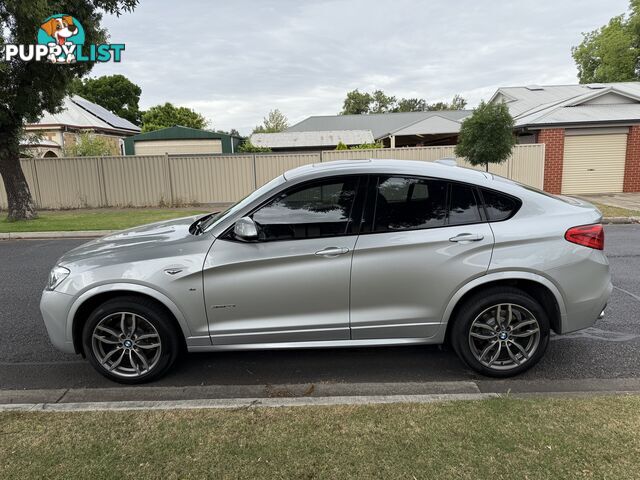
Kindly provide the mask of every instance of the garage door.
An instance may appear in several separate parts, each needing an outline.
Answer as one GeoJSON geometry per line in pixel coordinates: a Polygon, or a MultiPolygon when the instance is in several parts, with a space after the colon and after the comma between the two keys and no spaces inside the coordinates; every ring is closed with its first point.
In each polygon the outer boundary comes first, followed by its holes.
{"type": "Polygon", "coordinates": [[[627,139],[627,134],[589,135],[565,136],[563,168],[562,189],[562,194],[599,193],[611,193],[622,192],[623,188],[624,173],[627,139]]]}
{"type": "Polygon", "coordinates": [[[164,155],[165,153],[172,154],[213,154],[222,153],[222,149],[221,140],[217,139],[201,139],[197,140],[185,139],[179,140],[157,140],[137,141],[135,144],[135,151],[136,155],[164,155]]]}

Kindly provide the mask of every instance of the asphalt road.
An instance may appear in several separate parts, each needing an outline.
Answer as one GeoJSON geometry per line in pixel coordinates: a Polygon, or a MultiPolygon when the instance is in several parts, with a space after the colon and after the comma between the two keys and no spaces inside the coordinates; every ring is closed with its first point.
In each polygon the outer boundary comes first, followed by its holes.
{"type": "MultiPolygon", "coordinates": [[[[198,354],[190,354],[179,362],[165,378],[154,383],[153,387],[172,386],[186,387],[193,386],[307,384],[345,383],[364,384],[415,382],[480,381],[485,380],[466,368],[453,353],[434,346],[420,347],[245,352],[198,354]]],[[[50,344],[38,308],[40,293],[50,268],[61,254],[84,241],[77,240],[24,241],[0,241],[0,389],[30,389],[118,387],[99,375],[80,356],[61,354],[50,344]]],[[[565,336],[554,336],[545,357],[537,367],[519,377],[519,381],[565,381],[579,379],[619,379],[640,377],[640,225],[621,225],[606,227],[606,250],[611,264],[615,288],[605,318],[590,329],[565,336]]]]}

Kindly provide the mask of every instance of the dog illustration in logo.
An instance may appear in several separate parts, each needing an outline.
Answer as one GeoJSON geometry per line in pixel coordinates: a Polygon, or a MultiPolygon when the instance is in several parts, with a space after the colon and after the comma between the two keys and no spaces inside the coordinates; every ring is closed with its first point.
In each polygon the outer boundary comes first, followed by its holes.
{"type": "MultiPolygon", "coordinates": [[[[78,32],[78,27],[74,23],[74,19],[70,16],[64,16],[57,18],[51,18],[39,27],[46,32],[49,36],[54,38],[55,43],[51,42],[49,45],[74,45],[74,43],[67,40],[78,32]]],[[[57,56],[53,53],[47,58],[53,63],[71,63],[75,62],[75,55],[71,53],[64,56],[57,56]]]]}

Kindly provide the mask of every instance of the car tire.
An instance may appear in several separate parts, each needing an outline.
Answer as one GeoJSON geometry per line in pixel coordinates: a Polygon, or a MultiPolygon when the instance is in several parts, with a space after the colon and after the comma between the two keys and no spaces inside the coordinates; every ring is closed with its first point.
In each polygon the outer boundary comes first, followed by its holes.
{"type": "Polygon", "coordinates": [[[98,372],[111,380],[126,384],[139,384],[149,382],[163,376],[173,364],[181,350],[180,337],[169,314],[154,301],[134,296],[123,296],[106,301],[94,310],[88,318],[83,328],[82,337],[84,351],[89,361],[98,372]]]}
{"type": "Polygon", "coordinates": [[[539,302],[522,290],[511,287],[495,287],[478,293],[465,301],[456,314],[450,335],[451,344],[459,357],[472,369],[486,376],[505,378],[519,374],[534,366],[543,357],[548,345],[550,333],[550,322],[544,309],[539,302]]]}

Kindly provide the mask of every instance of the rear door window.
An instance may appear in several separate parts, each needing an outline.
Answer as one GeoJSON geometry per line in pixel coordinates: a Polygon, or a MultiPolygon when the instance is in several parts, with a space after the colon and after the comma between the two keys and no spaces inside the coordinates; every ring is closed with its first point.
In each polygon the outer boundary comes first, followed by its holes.
{"type": "Polygon", "coordinates": [[[446,204],[448,182],[438,180],[393,176],[379,177],[377,187],[375,191],[375,207],[373,232],[383,232],[420,229],[445,226],[447,214],[446,204]]]}
{"type": "Polygon", "coordinates": [[[448,225],[453,226],[474,223],[478,223],[482,221],[478,199],[475,192],[475,188],[471,186],[455,183],[451,183],[450,197],[449,218],[448,225]]]}

